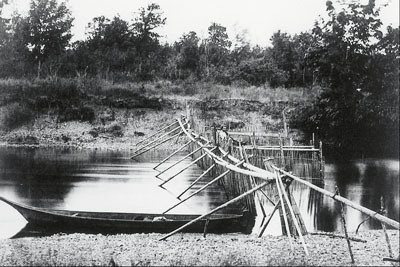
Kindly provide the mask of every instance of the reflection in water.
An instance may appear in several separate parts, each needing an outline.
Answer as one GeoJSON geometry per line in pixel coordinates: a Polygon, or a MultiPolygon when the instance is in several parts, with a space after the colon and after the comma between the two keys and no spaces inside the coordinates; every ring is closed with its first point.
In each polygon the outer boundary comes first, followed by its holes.
{"type": "MultiPolygon", "coordinates": [[[[371,159],[369,160],[350,162],[346,164],[327,164],[325,170],[325,180],[324,185],[315,184],[331,192],[335,192],[335,187],[338,187],[342,196],[356,203],[375,211],[380,210],[380,197],[384,195],[385,201],[385,207],[388,213],[387,216],[399,222],[399,161],[395,160],[383,160],[371,159]]],[[[293,183],[292,188],[295,199],[298,204],[308,230],[335,231],[342,231],[340,204],[332,199],[306,187],[306,186],[293,183]]],[[[349,231],[355,231],[359,225],[367,216],[352,208],[345,206],[345,213],[346,223],[349,231]]],[[[370,219],[363,224],[359,229],[381,229],[381,224],[377,220],[370,219]]]]}
{"type": "MultiPolygon", "coordinates": [[[[1,148],[0,153],[0,195],[16,202],[33,206],[60,209],[92,211],[146,213],[161,213],[179,201],[176,197],[203,172],[196,166],[191,167],[165,185],[165,189],[158,186],[162,181],[154,177],[158,172],[152,169],[159,160],[166,156],[169,152],[148,153],[134,160],[130,159],[129,152],[113,152],[90,150],[29,149],[17,148],[1,148]]],[[[226,201],[226,195],[216,185],[210,187],[173,210],[171,213],[186,214],[204,213],[226,201]]],[[[160,176],[165,178],[177,172],[190,163],[189,158],[160,176]]],[[[5,217],[25,224],[25,220],[20,216],[11,216],[10,212],[2,212],[0,223],[5,223],[5,217]]],[[[208,180],[204,180],[194,186],[184,196],[188,195],[205,184],[208,180]]],[[[183,155],[178,155],[161,166],[161,169],[166,168],[183,155]]],[[[10,231],[3,232],[4,227],[0,227],[0,237],[12,235],[10,231]]],[[[231,209],[224,212],[238,212],[238,209],[231,209]]],[[[4,208],[5,204],[0,201],[0,207],[4,208]]]]}
{"type": "MultiPolygon", "coordinates": [[[[196,179],[203,171],[194,165],[167,184],[164,189],[158,186],[162,181],[154,177],[158,172],[152,169],[168,152],[147,153],[134,160],[130,159],[129,151],[117,152],[90,150],[52,149],[0,148],[0,195],[16,202],[33,206],[60,209],[119,212],[146,212],[161,213],[179,201],[176,197],[196,179]]],[[[370,160],[350,162],[346,164],[327,164],[325,170],[325,181],[320,185],[316,179],[311,181],[331,192],[338,186],[342,196],[373,210],[380,209],[380,196],[384,196],[389,218],[399,221],[399,160],[370,160]]],[[[340,204],[325,196],[293,181],[291,189],[308,230],[342,231],[340,217],[340,204]]],[[[219,186],[214,185],[173,210],[172,213],[205,213],[226,201],[226,196],[219,186]]],[[[0,201],[0,238],[10,237],[25,225],[26,221],[10,207],[0,201]]],[[[351,208],[345,208],[347,225],[350,231],[355,231],[358,225],[366,216],[351,208]]],[[[279,216],[274,217],[265,233],[269,234],[281,235],[279,216]]],[[[166,178],[183,168],[191,161],[187,159],[177,166],[166,172],[161,178],[166,178]]],[[[361,229],[381,229],[380,224],[372,219],[362,224],[361,229]]],[[[184,196],[187,196],[210,180],[205,179],[191,188],[184,196]]],[[[166,168],[183,155],[181,154],[174,157],[160,167],[160,170],[166,168]]],[[[263,201],[266,214],[270,214],[274,208],[271,203],[263,201]]],[[[257,216],[256,227],[253,232],[257,234],[263,216],[257,216]]],[[[270,187],[267,192],[276,203],[276,192],[270,187]]],[[[237,206],[225,211],[225,213],[239,212],[237,206]]],[[[259,206],[257,206],[258,214],[262,214],[259,206]]],[[[262,194],[258,194],[260,199],[264,199],[262,194]]]]}

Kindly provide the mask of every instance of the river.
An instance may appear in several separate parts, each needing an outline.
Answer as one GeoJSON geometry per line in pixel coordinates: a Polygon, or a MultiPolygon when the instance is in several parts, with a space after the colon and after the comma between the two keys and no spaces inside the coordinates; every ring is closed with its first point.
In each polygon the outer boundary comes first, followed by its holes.
{"type": "MultiPolygon", "coordinates": [[[[202,173],[201,169],[194,165],[166,184],[164,188],[157,186],[162,182],[154,176],[159,173],[152,169],[159,161],[168,155],[168,151],[156,151],[147,153],[134,160],[130,159],[128,151],[85,150],[53,148],[4,148],[0,149],[0,196],[16,202],[38,207],[74,210],[120,212],[138,212],[161,213],[178,202],[177,196],[202,173]]],[[[338,185],[341,195],[359,204],[374,210],[380,209],[380,197],[384,196],[388,217],[399,221],[399,161],[388,159],[367,159],[353,161],[346,163],[326,163],[325,180],[322,186],[333,193],[338,185]]],[[[293,192],[308,231],[341,231],[340,212],[340,205],[331,199],[300,185],[292,184],[293,192]]],[[[215,184],[173,210],[173,213],[189,214],[204,213],[227,201],[226,194],[215,184]]],[[[0,202],[0,238],[8,238],[13,236],[25,226],[26,220],[7,204],[0,202]]],[[[359,212],[350,208],[345,208],[346,220],[349,231],[355,231],[358,226],[366,217],[359,212]]],[[[279,217],[275,216],[267,230],[267,234],[280,235],[279,217]]],[[[191,161],[187,159],[160,177],[166,178],[188,165],[191,161]]],[[[380,223],[373,220],[366,220],[359,229],[381,229],[380,223]]],[[[178,154],[158,168],[163,170],[185,154],[178,154]]],[[[188,195],[205,184],[206,178],[186,193],[188,195]]],[[[253,232],[258,233],[261,216],[258,216],[253,232]]],[[[225,212],[236,212],[234,207],[225,212]]],[[[272,206],[266,208],[268,213],[272,206]]]]}

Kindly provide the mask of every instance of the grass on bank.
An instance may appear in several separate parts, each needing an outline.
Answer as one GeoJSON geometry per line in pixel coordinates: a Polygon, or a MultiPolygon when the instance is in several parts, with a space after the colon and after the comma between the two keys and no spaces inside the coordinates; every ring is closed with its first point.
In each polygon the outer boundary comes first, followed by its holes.
{"type": "MultiPolygon", "coordinates": [[[[191,97],[197,99],[203,99],[214,98],[219,99],[230,98],[234,98],[266,102],[270,101],[274,102],[281,101],[308,101],[316,98],[321,92],[324,89],[318,86],[311,87],[277,88],[272,88],[267,85],[259,86],[260,87],[244,85],[237,83],[230,85],[222,85],[209,82],[200,82],[182,81],[172,82],[167,80],[163,80],[148,82],[136,82],[114,83],[113,81],[94,78],[59,78],[55,79],[37,79],[33,80],[19,79],[0,79],[0,94],[4,96],[11,96],[17,94],[21,97],[24,92],[28,98],[38,94],[49,96],[56,93],[65,92],[65,89],[74,90],[78,90],[83,93],[98,95],[110,94],[115,92],[122,95],[131,93],[149,96],[160,96],[191,97]]],[[[65,94],[61,96],[69,96],[65,94]]]]}

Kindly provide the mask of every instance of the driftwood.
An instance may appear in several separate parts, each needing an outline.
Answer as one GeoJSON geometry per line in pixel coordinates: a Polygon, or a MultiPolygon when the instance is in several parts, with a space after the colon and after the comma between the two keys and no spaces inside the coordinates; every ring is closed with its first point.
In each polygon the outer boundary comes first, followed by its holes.
{"type": "Polygon", "coordinates": [[[396,262],[400,262],[400,258],[394,259],[396,258],[383,258],[383,261],[396,262]]]}
{"type": "MultiPolygon", "coordinates": [[[[332,233],[322,232],[311,232],[310,235],[321,235],[328,236],[334,238],[344,238],[345,240],[346,236],[344,235],[336,234],[332,233]]],[[[354,237],[348,236],[348,239],[352,241],[365,243],[367,242],[366,240],[354,237]]]]}

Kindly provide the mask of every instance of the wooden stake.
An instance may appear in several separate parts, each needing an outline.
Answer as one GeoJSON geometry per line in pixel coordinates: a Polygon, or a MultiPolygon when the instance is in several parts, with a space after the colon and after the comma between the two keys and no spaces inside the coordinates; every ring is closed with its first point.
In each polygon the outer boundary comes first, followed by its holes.
{"type": "Polygon", "coordinates": [[[262,204],[260,196],[256,193],[257,194],[257,198],[260,205],[260,208],[263,214],[263,215],[262,222],[261,220],[260,226],[262,226],[266,217],[266,213],[264,208],[262,204]]]}
{"type": "MultiPolygon", "coordinates": [[[[346,222],[345,218],[344,211],[343,203],[340,203],[341,209],[341,215],[343,227],[347,243],[349,251],[349,252],[351,259],[351,263],[353,264],[355,263],[349,238],[347,230],[346,222]]],[[[336,185],[336,195],[340,196],[340,192],[338,187],[336,185]]]]}
{"type": "MultiPolygon", "coordinates": [[[[206,154],[204,154],[196,159],[197,160],[192,161],[192,162],[182,169],[177,173],[173,175],[166,180],[158,186],[162,186],[161,187],[168,182],[174,178],[187,169],[198,162],[199,161],[206,156],[210,156],[209,155],[205,153],[206,154]]],[[[215,147],[210,150],[211,151],[212,151],[216,149],[216,147],[215,147]]]]}
{"type": "Polygon", "coordinates": [[[206,221],[204,227],[203,237],[206,238],[207,232],[207,228],[209,223],[209,219],[206,219],[206,221]]]}
{"type": "MultiPolygon", "coordinates": [[[[394,255],[391,246],[389,237],[387,233],[386,226],[385,224],[381,222],[382,229],[383,229],[386,241],[388,246],[389,254],[390,258],[394,258],[394,255]]],[[[384,206],[384,200],[383,196],[381,196],[380,201],[381,207],[381,211],[383,215],[386,215],[385,207],[384,206]]]]}
{"type": "Polygon", "coordinates": [[[264,192],[265,191],[261,189],[260,191],[271,204],[275,206],[276,205],[272,200],[269,196],[268,198],[268,195],[264,192]]]}
{"type": "Polygon", "coordinates": [[[285,164],[284,155],[283,147],[283,143],[281,135],[279,133],[279,138],[280,154],[280,168],[284,168],[285,164]]]}
{"type": "Polygon", "coordinates": [[[282,112],[283,121],[284,131],[284,137],[288,137],[288,131],[287,126],[285,112],[285,108],[282,112]]]}
{"type": "Polygon", "coordinates": [[[196,218],[182,226],[168,234],[159,239],[159,241],[164,240],[171,236],[175,234],[192,224],[216,212],[228,206],[249,195],[262,188],[270,183],[270,181],[265,181],[267,182],[264,182],[258,186],[246,192],[223,204],[209,212],[196,218]]]}
{"type": "Polygon", "coordinates": [[[182,134],[182,131],[180,132],[179,133],[164,140],[159,143],[152,146],[143,151],[140,152],[132,156],[131,155],[131,159],[132,159],[138,156],[143,154],[148,151],[158,146],[159,146],[164,143],[182,134]]]}
{"type": "Polygon", "coordinates": [[[280,200],[279,200],[276,205],[275,205],[273,210],[270,216],[267,221],[262,228],[262,229],[259,234],[258,237],[261,237],[269,224],[272,219],[273,216],[276,211],[279,207],[281,203],[280,200]]]}
{"type": "MultiPolygon", "coordinates": [[[[308,250],[299,225],[295,214],[293,210],[288,196],[284,187],[283,183],[281,179],[278,174],[277,179],[279,181],[277,181],[280,185],[282,192],[283,190],[283,195],[285,199],[293,221],[298,234],[306,255],[309,256],[308,250]]],[[[283,204],[282,206],[284,206],[283,204]]]]}
{"type": "Polygon", "coordinates": [[[158,170],[156,168],[158,167],[169,159],[173,156],[181,151],[186,147],[192,143],[194,141],[190,141],[188,142],[182,146],[177,150],[168,156],[159,163],[154,167],[153,168],[154,170],[158,170]]]}
{"type": "Polygon", "coordinates": [[[321,178],[324,178],[324,165],[323,154],[322,145],[323,145],[322,141],[320,141],[319,146],[320,162],[320,168],[321,168],[320,170],[321,178]]]}
{"type": "Polygon", "coordinates": [[[279,179],[279,174],[280,173],[276,172],[276,184],[279,197],[281,205],[284,220],[285,230],[286,228],[286,233],[289,239],[289,243],[292,250],[295,248],[293,246],[291,234],[288,221],[286,212],[285,208],[285,204],[283,200],[282,193],[280,188],[279,179]]]}

